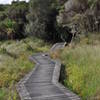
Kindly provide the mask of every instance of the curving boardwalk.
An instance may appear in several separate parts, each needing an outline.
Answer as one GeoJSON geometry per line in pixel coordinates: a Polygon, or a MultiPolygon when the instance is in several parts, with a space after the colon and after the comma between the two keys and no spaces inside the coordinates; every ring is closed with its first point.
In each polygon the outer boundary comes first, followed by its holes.
{"type": "MultiPolygon", "coordinates": [[[[33,60],[36,64],[35,68],[27,75],[17,84],[17,91],[18,91],[21,98],[21,100],[80,100],[80,98],[75,94],[70,91],[58,82],[59,81],[59,77],[60,73],[61,64],[59,60],[53,60],[49,57],[50,56],[44,53],[38,53],[30,57],[30,59],[33,63],[33,60]]],[[[58,48],[60,47],[58,43],[54,48],[58,48]]],[[[64,45],[63,43],[62,45],[64,45]]]]}

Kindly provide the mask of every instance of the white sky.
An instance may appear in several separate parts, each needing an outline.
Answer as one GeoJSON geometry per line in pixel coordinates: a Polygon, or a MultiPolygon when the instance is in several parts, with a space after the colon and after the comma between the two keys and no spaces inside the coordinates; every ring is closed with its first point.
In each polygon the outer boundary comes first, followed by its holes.
{"type": "MultiPolygon", "coordinates": [[[[0,4],[11,4],[11,3],[13,0],[0,0],[0,4]]],[[[22,1],[27,1],[28,2],[30,0],[19,0],[22,1]]],[[[14,0],[15,1],[17,0],[14,0]]]]}

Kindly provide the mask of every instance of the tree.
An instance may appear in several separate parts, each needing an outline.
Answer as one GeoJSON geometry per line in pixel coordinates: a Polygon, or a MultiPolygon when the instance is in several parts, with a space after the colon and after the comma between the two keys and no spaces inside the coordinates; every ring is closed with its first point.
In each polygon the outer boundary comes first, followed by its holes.
{"type": "Polygon", "coordinates": [[[27,21],[26,18],[26,16],[28,12],[28,3],[27,3],[24,1],[13,1],[12,4],[8,9],[8,18],[11,20],[16,22],[15,29],[14,27],[16,34],[15,38],[20,38],[24,37],[24,33],[23,35],[24,31],[24,27],[27,21]]]}
{"type": "Polygon", "coordinates": [[[36,36],[40,38],[42,38],[48,40],[48,39],[50,40],[54,38],[55,37],[57,37],[54,35],[57,35],[55,31],[57,30],[55,30],[56,26],[56,15],[58,14],[56,8],[55,3],[56,5],[56,0],[31,0],[30,3],[30,12],[28,16],[27,17],[29,21],[29,23],[26,27],[26,33],[30,34],[34,36],[36,36]]]}
{"type": "Polygon", "coordinates": [[[36,36],[41,37],[41,35],[44,36],[45,32],[46,23],[48,20],[48,14],[50,11],[50,0],[31,0],[30,3],[30,14],[28,15],[29,23],[29,29],[26,30],[30,32],[29,33],[36,36]]]}
{"type": "Polygon", "coordinates": [[[73,29],[73,25],[77,25],[78,32],[76,33],[85,33],[87,34],[89,32],[100,32],[100,0],[67,0],[65,4],[64,3],[64,7],[63,12],[60,12],[58,18],[58,24],[59,22],[62,26],[66,26],[71,27],[72,31],[73,29]]]}
{"type": "Polygon", "coordinates": [[[24,27],[27,21],[26,18],[26,16],[28,12],[28,3],[27,3],[24,1],[13,1],[11,5],[1,5],[0,8],[2,8],[0,12],[0,40],[7,39],[19,39],[25,37],[23,33],[24,33],[24,27]]]}

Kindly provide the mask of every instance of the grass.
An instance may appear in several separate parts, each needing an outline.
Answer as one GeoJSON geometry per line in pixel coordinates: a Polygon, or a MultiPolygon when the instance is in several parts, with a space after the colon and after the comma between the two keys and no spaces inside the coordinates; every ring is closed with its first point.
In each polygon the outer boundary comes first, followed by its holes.
{"type": "Polygon", "coordinates": [[[35,64],[33,64],[28,60],[29,56],[37,52],[44,52],[48,51],[49,46],[47,45],[49,44],[44,43],[42,40],[34,38],[26,38],[28,39],[24,39],[20,41],[10,41],[0,42],[0,100],[19,100],[15,87],[15,84],[27,73],[33,68],[35,64]]]}
{"type": "Polygon", "coordinates": [[[61,58],[65,66],[66,72],[66,79],[64,80],[64,84],[67,88],[68,87],[75,92],[81,96],[83,100],[100,100],[100,44],[99,40],[93,41],[95,40],[90,40],[90,38],[84,38],[80,43],[74,46],[67,47],[63,50],[61,54],[61,58]],[[86,42],[83,42],[84,41],[86,42]],[[93,42],[90,42],[91,41],[93,42]]]}
{"type": "MultiPolygon", "coordinates": [[[[60,58],[65,66],[66,76],[64,80],[64,84],[65,86],[70,88],[71,90],[75,92],[82,97],[83,100],[100,100],[100,35],[93,35],[95,34],[85,37],[83,36],[81,40],[82,41],[77,40],[74,45],[66,47],[64,50],[59,50],[50,55],[56,59],[56,58],[60,58]]],[[[34,64],[30,63],[28,59],[29,56],[37,52],[42,52],[49,51],[47,50],[51,47],[49,46],[41,40],[36,38],[26,38],[26,39],[19,41],[10,41],[0,42],[0,100],[19,100],[18,95],[15,88],[15,84],[27,73],[34,67],[34,64]]]]}

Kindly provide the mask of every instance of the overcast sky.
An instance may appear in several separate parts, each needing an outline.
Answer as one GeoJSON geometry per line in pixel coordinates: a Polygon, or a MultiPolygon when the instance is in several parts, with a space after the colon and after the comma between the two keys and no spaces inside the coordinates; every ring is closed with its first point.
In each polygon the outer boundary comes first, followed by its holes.
{"type": "MultiPolygon", "coordinates": [[[[0,4],[10,4],[13,0],[0,0],[0,4]]],[[[19,0],[22,1],[30,1],[28,0],[19,0]]],[[[14,0],[15,1],[17,0],[14,0]]]]}

